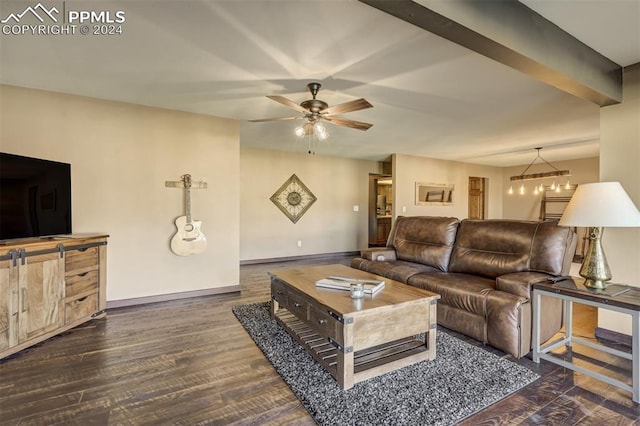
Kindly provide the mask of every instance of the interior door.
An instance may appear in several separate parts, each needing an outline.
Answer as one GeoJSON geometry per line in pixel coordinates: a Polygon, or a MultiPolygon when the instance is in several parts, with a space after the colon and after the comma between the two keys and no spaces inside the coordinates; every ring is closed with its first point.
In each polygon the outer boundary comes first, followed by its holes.
{"type": "Polygon", "coordinates": [[[469,219],[485,219],[485,194],[486,178],[478,177],[469,177],[468,204],[469,207],[468,214],[469,219]]]}

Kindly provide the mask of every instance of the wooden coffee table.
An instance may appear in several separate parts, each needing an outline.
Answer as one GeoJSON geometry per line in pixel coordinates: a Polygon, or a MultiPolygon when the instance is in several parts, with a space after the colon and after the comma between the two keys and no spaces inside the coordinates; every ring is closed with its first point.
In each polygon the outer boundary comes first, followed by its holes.
{"type": "Polygon", "coordinates": [[[272,315],[339,383],[344,390],[353,387],[355,383],[425,360],[433,360],[436,356],[436,328],[437,294],[342,265],[324,265],[315,267],[288,269],[270,272],[271,282],[272,315]],[[367,295],[362,299],[352,299],[348,291],[320,288],[315,285],[316,281],[331,275],[360,279],[377,279],[385,281],[385,288],[375,295],[367,295]],[[416,337],[419,333],[425,333],[424,342],[416,337]]]}

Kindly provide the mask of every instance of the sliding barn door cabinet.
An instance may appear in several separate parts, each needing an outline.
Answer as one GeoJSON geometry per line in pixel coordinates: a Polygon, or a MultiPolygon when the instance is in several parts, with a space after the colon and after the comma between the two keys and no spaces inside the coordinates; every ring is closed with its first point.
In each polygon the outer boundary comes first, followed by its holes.
{"type": "Polygon", "coordinates": [[[40,239],[9,240],[0,245],[0,359],[26,348],[92,319],[106,315],[106,253],[107,235],[93,235],[40,239]]]}

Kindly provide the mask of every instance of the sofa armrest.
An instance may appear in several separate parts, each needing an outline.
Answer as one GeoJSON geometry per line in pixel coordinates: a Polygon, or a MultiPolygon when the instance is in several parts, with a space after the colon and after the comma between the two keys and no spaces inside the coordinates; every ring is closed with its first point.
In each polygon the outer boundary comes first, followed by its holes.
{"type": "Polygon", "coordinates": [[[531,288],[533,283],[543,281],[554,275],[538,272],[518,272],[516,273],[512,273],[499,276],[496,279],[496,289],[502,291],[524,297],[530,300],[531,296],[531,288]]]}
{"type": "Polygon", "coordinates": [[[361,257],[368,260],[375,261],[393,261],[397,260],[396,252],[394,248],[390,247],[382,247],[378,248],[371,248],[365,249],[361,251],[361,257]]]}

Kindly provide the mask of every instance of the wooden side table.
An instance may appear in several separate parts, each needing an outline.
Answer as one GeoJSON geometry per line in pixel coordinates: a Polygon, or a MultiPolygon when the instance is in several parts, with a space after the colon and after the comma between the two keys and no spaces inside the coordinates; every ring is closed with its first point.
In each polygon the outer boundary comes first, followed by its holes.
{"type": "Polygon", "coordinates": [[[533,328],[532,332],[533,348],[533,361],[537,363],[542,359],[599,380],[630,392],[634,402],[640,403],[640,288],[630,287],[624,293],[613,296],[597,293],[584,287],[582,279],[568,279],[556,283],[544,282],[533,284],[533,328]],[[610,310],[630,315],[632,319],[632,349],[631,354],[588,341],[583,340],[573,335],[572,312],[572,306],[573,302],[610,310]],[[598,350],[632,361],[632,386],[620,381],[609,376],[598,373],[551,355],[549,352],[563,345],[571,347],[574,342],[598,350]],[[564,301],[565,313],[565,336],[559,340],[542,345],[540,341],[540,314],[541,299],[542,295],[560,299],[564,301]]]}

